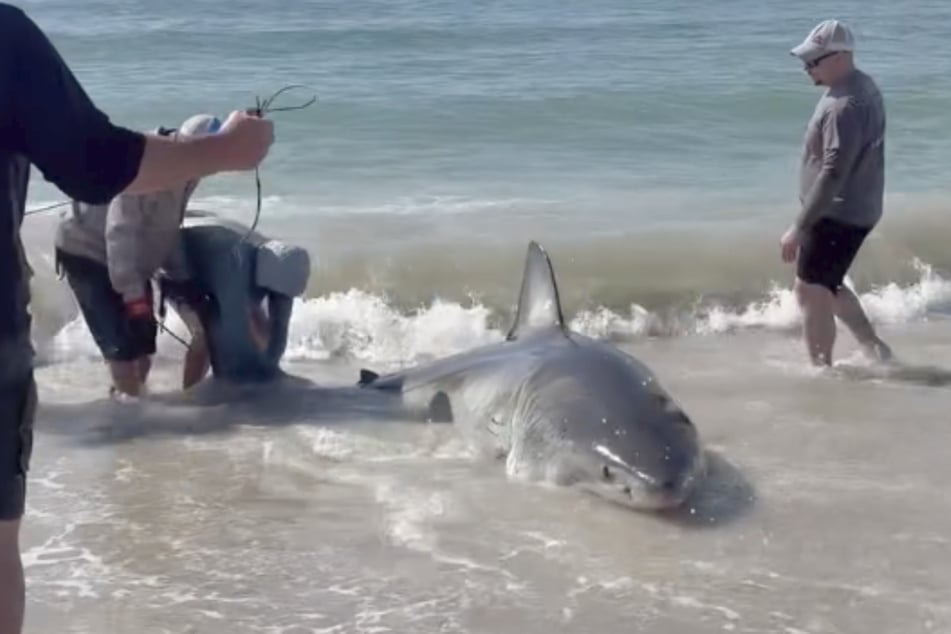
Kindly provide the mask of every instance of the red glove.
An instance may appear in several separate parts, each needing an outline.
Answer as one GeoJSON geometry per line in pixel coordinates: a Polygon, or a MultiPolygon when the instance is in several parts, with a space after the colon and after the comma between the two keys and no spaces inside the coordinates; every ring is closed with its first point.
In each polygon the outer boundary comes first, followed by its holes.
{"type": "Polygon", "coordinates": [[[133,319],[152,318],[152,304],[149,298],[145,297],[142,297],[137,299],[125,302],[125,309],[127,317],[133,319]]]}

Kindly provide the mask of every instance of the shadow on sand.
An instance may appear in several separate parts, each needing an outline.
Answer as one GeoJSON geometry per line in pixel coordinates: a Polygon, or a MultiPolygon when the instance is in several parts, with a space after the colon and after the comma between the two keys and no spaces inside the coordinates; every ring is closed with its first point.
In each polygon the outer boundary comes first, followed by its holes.
{"type": "Polygon", "coordinates": [[[874,381],[904,383],[926,387],[946,387],[951,385],[951,371],[937,366],[909,364],[898,361],[886,363],[867,364],[844,361],[836,364],[828,371],[834,376],[838,376],[845,379],[857,381],[874,381]]]}
{"type": "Polygon", "coordinates": [[[322,387],[305,379],[288,376],[281,380],[267,385],[235,386],[208,380],[186,393],[178,392],[154,395],[144,400],[123,402],[108,398],[88,402],[65,404],[42,402],[37,413],[36,429],[40,432],[65,436],[82,445],[116,444],[151,437],[191,435],[224,434],[243,426],[277,427],[301,424],[331,425],[354,422],[405,420],[398,397],[386,392],[349,387],[322,387]]]}

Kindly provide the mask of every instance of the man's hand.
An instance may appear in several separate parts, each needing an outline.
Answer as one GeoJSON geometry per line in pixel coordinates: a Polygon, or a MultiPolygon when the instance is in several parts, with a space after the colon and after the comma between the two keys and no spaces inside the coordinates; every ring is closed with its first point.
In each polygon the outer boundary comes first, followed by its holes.
{"type": "Polygon", "coordinates": [[[188,138],[174,139],[146,133],[145,149],[136,177],[123,192],[129,194],[145,194],[171,188],[184,186],[188,182],[222,172],[241,172],[255,169],[266,156],[274,140],[273,122],[242,111],[233,111],[217,133],[188,138]]]}
{"type": "Polygon", "coordinates": [[[149,318],[153,316],[152,304],[148,297],[142,297],[137,299],[125,302],[125,310],[127,318],[134,320],[149,318]]]}
{"type": "Polygon", "coordinates": [[[233,111],[223,125],[217,135],[225,142],[221,158],[225,165],[224,171],[244,171],[257,167],[266,156],[274,140],[273,122],[244,111],[233,111]]]}
{"type": "Polygon", "coordinates": [[[795,261],[801,244],[801,234],[797,227],[792,226],[784,233],[780,241],[781,250],[781,254],[783,261],[789,263],[795,261]]]}
{"type": "Polygon", "coordinates": [[[152,346],[157,334],[157,322],[153,312],[152,300],[150,294],[139,298],[125,302],[126,321],[127,334],[135,341],[135,345],[144,349],[152,346]]]}

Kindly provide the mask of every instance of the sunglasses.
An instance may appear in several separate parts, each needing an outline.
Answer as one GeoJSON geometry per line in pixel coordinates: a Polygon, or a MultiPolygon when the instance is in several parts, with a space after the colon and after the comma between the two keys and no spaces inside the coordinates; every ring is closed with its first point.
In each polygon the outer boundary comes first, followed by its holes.
{"type": "Polygon", "coordinates": [[[804,68],[807,70],[811,70],[819,66],[823,60],[835,55],[839,52],[835,51],[833,52],[827,53],[809,62],[804,63],[804,68]]]}

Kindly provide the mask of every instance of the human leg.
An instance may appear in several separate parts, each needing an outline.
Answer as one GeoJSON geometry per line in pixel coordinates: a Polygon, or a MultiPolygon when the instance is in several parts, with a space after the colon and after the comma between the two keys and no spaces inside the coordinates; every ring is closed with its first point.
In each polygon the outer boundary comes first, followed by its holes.
{"type": "Polygon", "coordinates": [[[60,252],[56,255],[76,299],[85,322],[109,369],[113,389],[131,396],[141,396],[150,365],[150,357],[155,351],[156,324],[154,318],[131,319],[127,316],[122,298],[112,287],[106,266],[90,259],[60,252]]]}
{"type": "Polygon", "coordinates": [[[140,397],[144,388],[140,374],[138,360],[125,361],[111,360],[107,360],[107,364],[112,382],[111,387],[111,391],[116,391],[129,396],[140,397]]]}
{"type": "Polygon", "coordinates": [[[835,342],[836,332],[834,313],[834,297],[828,289],[820,285],[807,283],[797,278],[795,286],[795,292],[803,317],[804,338],[810,359],[814,365],[830,365],[832,361],[832,350],[835,342]]]}
{"type": "Polygon", "coordinates": [[[268,321],[269,319],[260,303],[261,302],[251,302],[248,307],[250,332],[253,340],[257,346],[262,352],[267,349],[269,340],[269,332],[268,321]]]}
{"type": "Polygon", "coordinates": [[[196,384],[204,378],[210,369],[210,360],[204,330],[197,313],[182,304],[176,304],[176,309],[189,331],[191,338],[185,357],[183,369],[183,389],[187,389],[196,384]]]}
{"type": "Polygon", "coordinates": [[[0,520],[0,634],[20,634],[22,627],[24,614],[25,594],[24,576],[19,549],[19,541],[20,519],[0,520]]]}
{"type": "Polygon", "coordinates": [[[877,337],[855,294],[843,284],[844,278],[868,232],[868,228],[853,226],[826,218],[819,221],[805,234],[797,262],[796,296],[803,311],[804,331],[810,356],[814,364],[828,365],[832,363],[832,350],[835,339],[835,317],[838,316],[867,351],[875,351],[877,356],[891,355],[888,347],[877,337]]]}
{"type": "Polygon", "coordinates": [[[33,424],[36,402],[36,388],[31,371],[26,377],[4,383],[0,388],[0,464],[0,634],[19,634],[22,628],[25,597],[24,577],[19,549],[19,536],[21,520],[25,506],[27,473],[32,452],[33,424]]]}
{"type": "Polygon", "coordinates": [[[190,335],[183,366],[182,379],[183,389],[188,389],[203,379],[210,369],[210,358],[203,320],[208,317],[209,299],[201,289],[192,280],[174,280],[163,278],[160,282],[163,297],[170,303],[185,325],[190,335]]]}
{"type": "Polygon", "coordinates": [[[869,357],[879,361],[889,361],[892,357],[892,353],[890,348],[877,334],[866,314],[859,299],[851,289],[843,285],[839,289],[835,296],[834,310],[836,315],[847,327],[869,357]]]}

